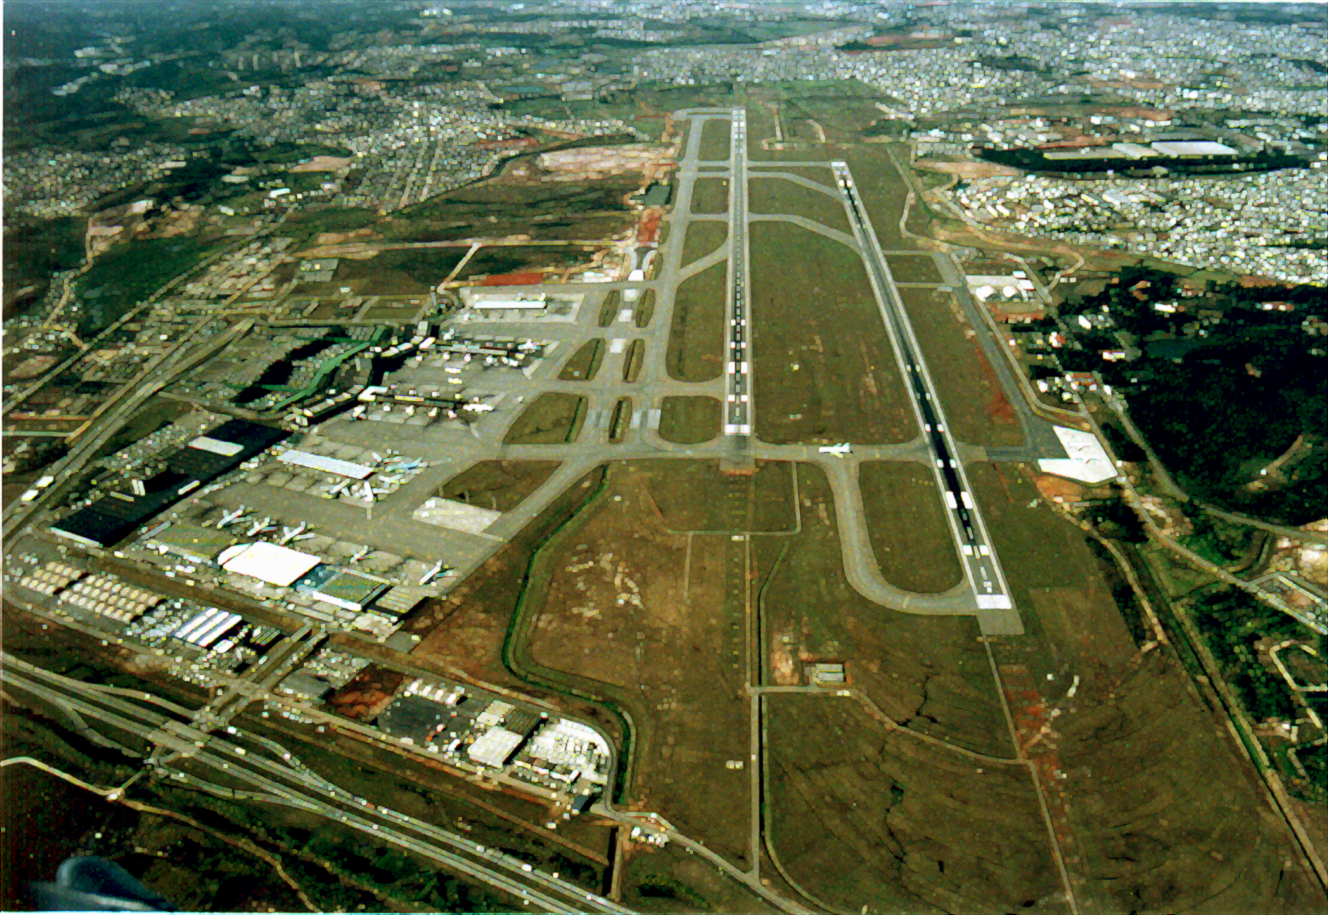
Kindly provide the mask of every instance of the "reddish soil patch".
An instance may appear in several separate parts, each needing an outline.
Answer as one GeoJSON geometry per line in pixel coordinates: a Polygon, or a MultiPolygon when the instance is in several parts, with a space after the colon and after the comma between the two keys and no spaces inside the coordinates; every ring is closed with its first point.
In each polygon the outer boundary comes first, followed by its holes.
{"type": "Polygon", "coordinates": [[[404,674],[372,665],[363,670],[353,679],[329,698],[328,703],[332,710],[351,719],[370,722],[388,706],[406,678],[404,674]]]}
{"type": "Polygon", "coordinates": [[[480,285],[485,286],[531,285],[542,283],[544,279],[544,274],[540,272],[523,272],[518,273],[491,275],[481,280],[480,285]]]}

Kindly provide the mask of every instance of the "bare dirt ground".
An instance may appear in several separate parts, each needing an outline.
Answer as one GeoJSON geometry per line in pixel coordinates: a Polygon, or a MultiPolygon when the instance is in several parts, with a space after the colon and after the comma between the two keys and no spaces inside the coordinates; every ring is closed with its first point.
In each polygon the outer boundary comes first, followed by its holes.
{"type": "Polygon", "coordinates": [[[747,861],[747,774],[727,764],[747,758],[748,702],[741,690],[746,661],[742,633],[744,581],[743,547],[726,537],[710,537],[703,546],[689,544],[689,537],[669,533],[651,490],[687,486],[688,479],[675,476],[678,461],[613,464],[610,494],[590,517],[564,539],[526,640],[532,661],[573,681],[610,684],[639,697],[637,761],[631,790],[632,806],[658,811],[686,833],[706,836],[707,845],[736,861],[747,861]]]}

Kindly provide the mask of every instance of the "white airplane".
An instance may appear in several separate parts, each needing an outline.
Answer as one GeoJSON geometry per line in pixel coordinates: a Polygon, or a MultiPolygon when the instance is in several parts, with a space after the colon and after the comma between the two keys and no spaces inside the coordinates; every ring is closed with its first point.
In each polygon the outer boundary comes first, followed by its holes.
{"type": "Polygon", "coordinates": [[[245,505],[241,505],[238,509],[228,512],[224,512],[222,518],[218,520],[216,525],[217,529],[222,529],[229,525],[238,521],[242,521],[248,511],[245,505]]]}
{"type": "Polygon", "coordinates": [[[444,570],[443,562],[439,561],[424,573],[418,581],[418,586],[424,586],[430,583],[440,574],[447,574],[451,572],[451,569],[444,570]]]}
{"type": "Polygon", "coordinates": [[[538,348],[539,345],[529,338],[528,340],[518,346],[518,349],[523,352],[531,352],[538,348]]]}
{"type": "Polygon", "coordinates": [[[384,467],[384,471],[391,473],[404,472],[413,470],[423,465],[424,461],[420,459],[412,459],[408,460],[395,462],[384,467]]]}
{"type": "Polygon", "coordinates": [[[365,558],[371,550],[370,546],[366,545],[361,547],[350,557],[349,561],[350,565],[356,563],[365,558]]]}
{"type": "Polygon", "coordinates": [[[495,408],[491,405],[480,403],[469,403],[461,406],[460,409],[472,412],[477,412],[481,413],[493,411],[495,408]]]}
{"type": "Polygon", "coordinates": [[[485,357],[484,364],[487,367],[491,367],[497,363],[496,357],[490,355],[485,357]]]}
{"type": "Polygon", "coordinates": [[[361,482],[361,492],[362,498],[371,503],[375,502],[375,491],[368,482],[361,482]]]}
{"type": "Polygon", "coordinates": [[[271,524],[271,517],[266,517],[259,521],[254,523],[247,533],[247,536],[253,537],[261,533],[267,532],[275,529],[277,525],[271,524]]]}
{"type": "Polygon", "coordinates": [[[293,541],[308,539],[314,535],[311,533],[306,533],[308,526],[306,523],[302,523],[295,527],[282,527],[283,535],[278,539],[277,544],[283,546],[293,541]]]}
{"type": "Polygon", "coordinates": [[[348,477],[336,483],[328,490],[328,497],[337,497],[346,487],[350,485],[351,481],[348,477]]]}
{"type": "Polygon", "coordinates": [[[448,329],[443,333],[442,340],[445,342],[449,342],[455,337],[456,331],[455,329],[448,329]]]}
{"type": "Polygon", "coordinates": [[[822,446],[818,449],[819,453],[831,454],[838,456],[845,456],[851,452],[851,447],[849,442],[843,442],[834,445],[822,446]]]}

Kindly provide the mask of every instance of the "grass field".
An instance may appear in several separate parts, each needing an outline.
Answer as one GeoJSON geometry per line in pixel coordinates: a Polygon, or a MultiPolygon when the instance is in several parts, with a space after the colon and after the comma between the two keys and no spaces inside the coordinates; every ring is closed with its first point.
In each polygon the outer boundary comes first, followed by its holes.
{"type": "Polygon", "coordinates": [[[583,344],[564,364],[558,376],[559,380],[582,380],[589,381],[594,379],[602,363],[605,350],[605,342],[603,338],[594,338],[583,344]]]}
{"type": "Polygon", "coordinates": [[[1039,492],[1019,465],[976,464],[969,467],[969,477],[1027,631],[1021,640],[998,640],[992,645],[1022,741],[1030,741],[1056,707],[1055,742],[1037,742],[1030,754],[1047,771],[1064,771],[1069,777],[1043,781],[1050,807],[1067,811],[1064,828],[1075,852],[1069,868],[1086,882],[1077,892],[1083,911],[1133,910],[1140,911],[1291,912],[1313,909],[1305,872],[1292,863],[1289,838],[1267,807],[1232,739],[1187,681],[1188,677],[1171,647],[1161,647],[1136,662],[1134,642],[1082,532],[1043,504],[1029,508],[1039,492]],[[1073,702],[1066,697],[1067,680],[1079,678],[1073,702]]]}
{"type": "Polygon", "coordinates": [[[928,255],[905,255],[886,258],[888,266],[896,282],[901,283],[942,283],[943,279],[933,259],[928,255]]]}
{"type": "Polygon", "coordinates": [[[777,694],[766,697],[769,733],[781,735],[768,751],[772,844],[792,879],[836,910],[906,913],[1056,911],[1038,904],[1059,889],[1033,782],[1024,766],[983,764],[910,735],[885,730],[856,702],[849,698],[777,694]]]}
{"type": "Polygon", "coordinates": [[[693,186],[693,193],[691,199],[691,213],[699,215],[711,215],[726,214],[728,210],[728,178],[710,177],[712,178],[698,178],[693,186]]]}
{"type": "Polygon", "coordinates": [[[610,416],[609,429],[609,443],[620,443],[629,427],[632,416],[632,399],[624,396],[616,401],[610,416]]]}
{"type": "Polygon", "coordinates": [[[860,255],[842,244],[792,224],[756,222],[751,227],[751,282],[754,335],[756,434],[770,443],[824,442],[887,443],[907,441],[916,435],[917,429],[860,255]]]}
{"type": "Polygon", "coordinates": [[[801,216],[845,233],[851,233],[851,227],[839,197],[816,191],[782,178],[765,178],[757,177],[750,181],[750,209],[753,214],[772,214],[801,216]]]}
{"type": "Polygon", "coordinates": [[[859,479],[872,547],[882,574],[888,582],[906,590],[928,593],[942,591],[959,583],[962,572],[934,476],[929,468],[914,463],[871,461],[860,464],[859,479]]]}
{"type": "Polygon", "coordinates": [[[975,332],[986,332],[985,328],[975,331],[964,319],[952,295],[942,290],[912,288],[899,290],[908,315],[920,345],[952,433],[959,441],[986,446],[1022,445],[1022,437],[1014,410],[986,357],[974,339],[975,332]]]}
{"type": "Polygon", "coordinates": [[[485,276],[527,271],[556,270],[589,263],[595,248],[582,245],[543,245],[535,246],[504,245],[480,248],[457,275],[455,279],[459,281],[485,276]]]}
{"type": "Polygon", "coordinates": [[[599,327],[604,328],[611,326],[616,319],[621,307],[621,292],[615,289],[608,292],[601,306],[597,321],[599,327]]]}
{"type": "Polygon", "coordinates": [[[575,441],[585,417],[586,407],[586,398],[578,395],[554,392],[545,392],[531,402],[508,430],[503,440],[503,444],[560,444],[575,441]]]}
{"type": "Polygon", "coordinates": [[[436,493],[439,497],[468,503],[500,512],[510,511],[536,490],[558,467],[557,461],[521,461],[491,460],[476,463],[447,481],[436,493]]]}
{"type": "Polygon", "coordinates": [[[716,460],[671,462],[667,476],[659,476],[651,480],[647,487],[650,503],[661,524],[670,531],[723,534],[736,531],[752,533],[786,533],[796,529],[798,512],[794,500],[794,466],[788,462],[758,461],[754,473],[743,475],[723,475],[716,460]]]}
{"type": "Polygon", "coordinates": [[[730,140],[731,134],[730,120],[724,120],[709,120],[703,123],[699,152],[699,159],[705,161],[725,161],[729,159],[731,148],[730,140]]]}
{"type": "Polygon", "coordinates": [[[683,245],[682,266],[688,265],[718,249],[728,238],[728,226],[726,222],[712,221],[690,223],[687,229],[683,245]]]}
{"type": "Polygon", "coordinates": [[[834,519],[834,505],[824,471],[815,465],[798,464],[797,477],[801,526],[795,536],[758,538],[755,543],[753,576],[760,596],[770,685],[787,685],[803,682],[802,664],[821,660],[846,662],[851,685],[860,690],[887,715],[908,728],[946,740],[975,751],[1001,757],[1013,757],[1013,747],[976,622],[972,617],[926,616],[898,612],[869,601],[851,588],[843,572],[842,546],[834,519]]]}
{"type": "MultiPolygon", "coordinates": [[[[909,186],[898,172],[887,152],[887,144],[852,146],[844,152],[843,159],[848,163],[857,189],[883,250],[914,249],[917,245],[901,233],[899,223],[903,215],[909,186]]],[[[906,163],[908,155],[906,147],[900,147],[900,154],[906,163]]]]}
{"type": "Polygon", "coordinates": [[[722,415],[722,406],[719,400],[710,397],[696,396],[664,397],[661,407],[659,433],[662,438],[680,444],[695,444],[711,440],[719,434],[722,415]]]}
{"type": "Polygon", "coordinates": [[[692,382],[711,380],[718,377],[722,369],[723,335],[727,265],[719,262],[679,284],[676,292],[666,358],[666,367],[669,375],[677,380],[692,382]]]}
{"type": "Polygon", "coordinates": [[[640,297],[634,307],[634,323],[637,328],[646,328],[653,317],[655,304],[656,294],[654,289],[647,289],[640,297]]]}
{"type": "Polygon", "coordinates": [[[389,295],[412,295],[426,293],[445,279],[466,253],[465,248],[442,248],[426,250],[387,250],[368,260],[342,259],[338,264],[332,285],[350,285],[363,282],[363,287],[374,294],[389,295]]]}
{"type": "Polygon", "coordinates": [[[635,383],[637,380],[644,363],[646,341],[638,338],[631,342],[624,356],[622,368],[622,378],[625,383],[635,383]]]}

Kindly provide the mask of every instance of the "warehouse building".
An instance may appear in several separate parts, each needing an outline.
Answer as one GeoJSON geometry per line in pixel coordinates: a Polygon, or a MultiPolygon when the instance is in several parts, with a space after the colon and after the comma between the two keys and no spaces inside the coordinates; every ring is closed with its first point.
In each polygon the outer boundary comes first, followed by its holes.
{"type": "Polygon", "coordinates": [[[135,491],[112,493],[71,514],[51,527],[53,533],[86,546],[105,547],[117,542],[189,493],[236,469],[243,463],[288,437],[284,430],[245,420],[231,420],[194,440],[168,457],[163,471],[135,486],[135,491]]]}

